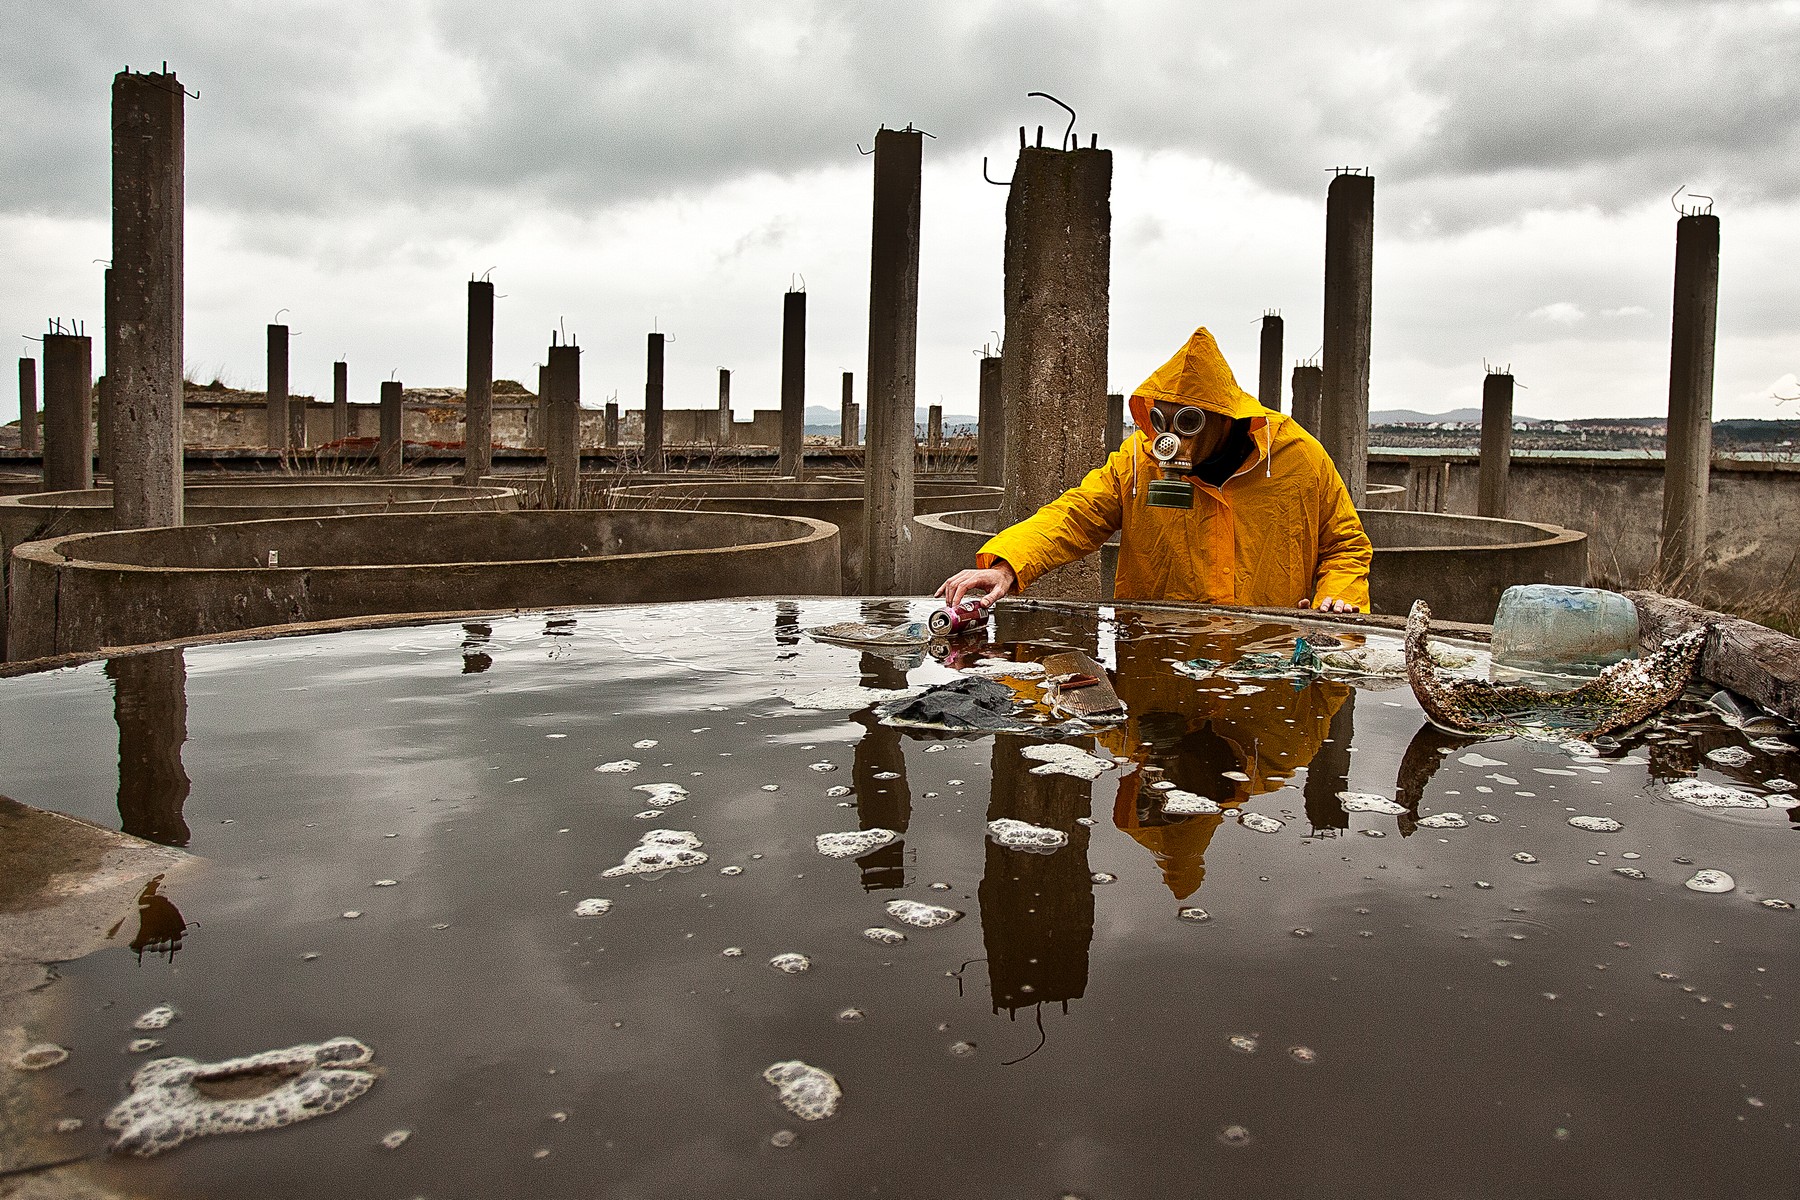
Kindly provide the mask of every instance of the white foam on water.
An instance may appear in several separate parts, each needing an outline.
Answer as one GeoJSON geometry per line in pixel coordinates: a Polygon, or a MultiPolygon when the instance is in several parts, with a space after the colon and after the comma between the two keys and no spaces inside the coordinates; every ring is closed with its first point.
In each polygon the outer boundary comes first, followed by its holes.
{"type": "Polygon", "coordinates": [[[1240,815],[1240,823],[1245,827],[1259,833],[1272,834],[1277,832],[1283,828],[1285,823],[1278,819],[1258,813],[1248,812],[1240,815]]]}
{"type": "Polygon", "coordinates": [[[962,673],[988,678],[1010,678],[1026,680],[1041,678],[1046,674],[1046,670],[1040,662],[1015,662],[998,659],[988,659],[960,669],[962,673]]]}
{"type": "Polygon", "coordinates": [[[1591,832],[1608,833],[1617,832],[1623,829],[1622,824],[1616,820],[1608,817],[1587,815],[1578,815],[1568,819],[1567,824],[1573,827],[1591,832]]]}
{"type": "Polygon", "coordinates": [[[1287,1052],[1294,1061],[1305,1064],[1311,1064],[1317,1062],[1318,1056],[1316,1051],[1303,1045],[1289,1046],[1287,1052]]]}
{"type": "Polygon", "coordinates": [[[658,745],[658,741],[654,739],[644,739],[634,743],[632,748],[642,750],[652,748],[658,745]]]}
{"type": "Polygon", "coordinates": [[[839,769],[836,764],[829,761],[821,761],[809,764],[809,769],[815,772],[824,773],[834,772],[839,769]]]}
{"type": "Polygon", "coordinates": [[[1637,880],[1642,880],[1648,878],[1644,871],[1634,867],[1620,867],[1612,869],[1614,874],[1630,879],[1637,880]]]}
{"type": "Polygon", "coordinates": [[[742,874],[743,868],[737,865],[729,865],[719,869],[719,875],[727,877],[734,877],[742,874]]]}
{"type": "Polygon", "coordinates": [[[1666,787],[1667,794],[1674,799],[1694,806],[1712,808],[1767,808],[1767,799],[1745,790],[1696,779],[1689,778],[1672,781],[1666,787]]]}
{"type": "Polygon", "coordinates": [[[133,1022],[133,1029],[147,1031],[165,1029],[178,1018],[178,1013],[172,1005],[165,1003],[153,1007],[142,1014],[133,1022]]]}
{"type": "Polygon", "coordinates": [[[892,945],[901,943],[907,940],[906,936],[903,932],[883,926],[866,928],[862,932],[862,936],[869,941],[883,945],[892,945]]]}
{"type": "Polygon", "coordinates": [[[1171,815],[1197,815],[1216,814],[1222,811],[1220,806],[1214,801],[1206,797],[1177,788],[1171,788],[1162,794],[1162,808],[1165,813],[1171,815]]]}
{"type": "Polygon", "coordinates": [[[786,952],[776,955],[769,960],[769,966],[786,974],[797,974],[804,973],[810,969],[810,959],[805,955],[795,952],[786,952]]]}
{"type": "Polygon", "coordinates": [[[975,1043],[964,1040],[953,1043],[948,1049],[948,1053],[952,1056],[959,1057],[970,1057],[976,1054],[978,1048],[975,1043]]]}
{"type": "Polygon", "coordinates": [[[1795,791],[1797,786],[1794,782],[1784,778],[1773,778],[1764,781],[1763,786],[1771,791],[1787,793],[1795,791]]]}
{"type": "Polygon", "coordinates": [[[1457,760],[1465,765],[1476,767],[1499,767],[1509,765],[1503,761],[1488,758],[1478,753],[1472,752],[1461,756],[1457,760]]]}
{"type": "Polygon", "coordinates": [[[134,1054],[142,1054],[159,1048],[164,1044],[162,1040],[151,1038],[139,1038],[131,1040],[127,1045],[127,1052],[134,1054]]]}
{"type": "Polygon", "coordinates": [[[890,916],[906,924],[921,928],[935,928],[947,925],[961,919],[964,914],[957,910],[905,899],[887,901],[886,910],[890,916]]]}
{"type": "Polygon", "coordinates": [[[824,856],[836,859],[860,857],[894,842],[900,835],[894,830],[877,827],[864,830],[822,834],[815,837],[815,845],[818,852],[824,856]]]}
{"type": "Polygon", "coordinates": [[[1221,772],[1222,777],[1228,779],[1238,782],[1250,782],[1250,777],[1241,771],[1231,770],[1221,772]]]}
{"type": "Polygon", "coordinates": [[[1718,765],[1734,767],[1746,766],[1753,761],[1754,757],[1750,751],[1738,746],[1725,746],[1706,751],[1705,758],[1718,765]]]}
{"type": "Polygon", "coordinates": [[[1178,919],[1191,923],[1206,923],[1211,920],[1211,916],[1206,910],[1196,907],[1182,907],[1177,910],[1178,919]]]}
{"type": "Polygon", "coordinates": [[[873,774],[872,778],[879,781],[889,781],[900,778],[899,772],[889,771],[878,771],[873,774]]]}
{"type": "Polygon", "coordinates": [[[1498,823],[1500,819],[1497,815],[1485,814],[1477,814],[1474,819],[1480,822],[1487,823],[1498,823]]]}
{"type": "Polygon", "coordinates": [[[1796,907],[1792,902],[1778,898],[1766,898],[1757,902],[1764,908],[1779,910],[1792,910],[1796,907]]]}
{"type": "Polygon", "coordinates": [[[1791,744],[1778,737],[1761,737],[1750,740],[1749,745],[1762,753],[1778,754],[1794,753],[1795,747],[1791,744]]]}
{"type": "Polygon", "coordinates": [[[744,952],[741,947],[728,947],[721,951],[721,956],[730,958],[734,958],[743,956],[744,952]]]}
{"type": "Polygon", "coordinates": [[[1533,768],[1535,773],[1553,776],[1566,777],[1578,777],[1578,772],[1573,770],[1558,768],[1541,768],[1533,768]]]}
{"type": "Polygon", "coordinates": [[[1248,1145],[1254,1140],[1253,1136],[1247,1128],[1241,1125],[1232,1125],[1222,1128],[1216,1139],[1222,1144],[1231,1147],[1240,1147],[1248,1145]]]}
{"type": "Polygon", "coordinates": [[[1096,779],[1102,772],[1113,769],[1115,764],[1108,758],[1100,758],[1069,745],[1049,744],[1025,747],[1022,752],[1025,757],[1038,761],[1042,765],[1030,768],[1032,774],[1040,775],[1061,774],[1088,780],[1096,779]]]}
{"type": "Polygon", "coordinates": [[[593,769],[598,773],[611,774],[629,773],[638,769],[641,764],[633,760],[624,759],[602,764],[593,769]]]}
{"type": "Polygon", "coordinates": [[[788,1060],[773,1064],[763,1072],[764,1080],[777,1088],[779,1101],[790,1113],[802,1120],[815,1121],[831,1117],[836,1113],[843,1094],[836,1080],[829,1072],[797,1060],[788,1060]]]}
{"type": "Polygon", "coordinates": [[[825,795],[831,798],[840,798],[852,794],[853,788],[843,785],[836,785],[826,790],[825,795]]]}
{"type": "Polygon", "coordinates": [[[861,1008],[849,1007],[838,1012],[836,1020],[843,1023],[854,1023],[862,1021],[866,1014],[861,1008]]]}
{"type": "Polygon", "coordinates": [[[858,710],[875,704],[909,698],[920,693],[922,688],[888,689],[874,689],[851,685],[842,685],[802,691],[797,689],[790,692],[778,692],[778,697],[786,700],[796,709],[815,711],[858,710]]]}
{"type": "Polygon", "coordinates": [[[106,1116],[104,1126],[118,1135],[113,1151],[151,1158],[198,1136],[279,1128],[336,1111],[367,1092],[377,1079],[374,1071],[363,1069],[373,1058],[373,1050],[352,1038],[339,1037],[314,1045],[302,1045],[209,1064],[178,1056],[148,1062],[131,1077],[131,1093],[106,1116]],[[273,1086],[259,1095],[226,1099],[208,1098],[196,1083],[267,1075],[273,1086]]]}
{"type": "Polygon", "coordinates": [[[1394,815],[1403,814],[1407,811],[1404,806],[1382,795],[1344,791],[1336,793],[1341,807],[1344,812],[1369,812],[1394,815]]]}
{"type": "Polygon", "coordinates": [[[1534,864],[1539,861],[1535,856],[1527,852],[1520,851],[1516,853],[1512,856],[1514,861],[1523,864],[1534,864]]]}
{"type": "Polygon", "coordinates": [[[1460,814],[1453,812],[1442,812],[1420,818],[1417,823],[1421,828],[1440,829],[1467,828],[1467,822],[1460,814]]]}
{"type": "Polygon", "coordinates": [[[770,1134],[769,1144],[776,1148],[788,1148],[798,1143],[798,1134],[790,1130],[778,1130],[770,1134]]]}
{"type": "Polygon", "coordinates": [[[1032,853],[1052,853],[1068,844],[1068,836],[1061,831],[1008,818],[1001,818],[987,823],[989,839],[1006,848],[1032,853]]]}
{"type": "Polygon", "coordinates": [[[1231,1035],[1228,1039],[1228,1043],[1233,1050],[1245,1054],[1254,1054],[1258,1047],[1258,1042],[1255,1037],[1241,1035],[1231,1035]]]}
{"type": "Polygon", "coordinates": [[[1594,758],[1599,756],[1599,750],[1589,743],[1575,739],[1570,739],[1558,744],[1558,748],[1576,758],[1594,758]]]}
{"type": "Polygon", "coordinates": [[[709,858],[700,848],[703,844],[695,834],[689,831],[658,829],[645,834],[618,865],[601,872],[603,879],[637,874],[654,875],[676,868],[688,868],[703,865],[709,858]]]}
{"type": "Polygon", "coordinates": [[[611,910],[613,903],[610,899],[600,898],[587,898],[578,903],[573,910],[573,916],[580,918],[590,918],[604,915],[611,910]]]}
{"type": "Polygon", "coordinates": [[[1491,773],[1486,777],[1504,785],[1516,787],[1519,782],[1516,778],[1506,775],[1498,773],[1491,773]]]}
{"type": "Polygon", "coordinates": [[[1094,884],[1101,885],[1111,884],[1117,881],[1117,875],[1107,872],[1095,872],[1090,875],[1090,879],[1094,884]]]}
{"type": "Polygon", "coordinates": [[[373,882],[372,887],[383,888],[398,886],[398,881],[393,879],[380,879],[373,882]]]}
{"type": "Polygon", "coordinates": [[[381,1138],[380,1143],[385,1150],[397,1150],[411,1137],[411,1131],[406,1129],[396,1129],[388,1133],[381,1138]]]}
{"type": "Polygon", "coordinates": [[[663,810],[658,809],[642,810],[634,814],[634,819],[643,820],[657,819],[662,817],[664,814],[663,810]]]}
{"type": "Polygon", "coordinates": [[[680,803],[691,795],[686,788],[676,783],[647,783],[633,786],[633,791],[645,793],[649,797],[648,803],[657,808],[666,808],[680,803]]]}
{"type": "Polygon", "coordinates": [[[1697,892],[1716,894],[1727,893],[1735,889],[1735,881],[1727,872],[1711,869],[1703,869],[1698,871],[1689,879],[1684,882],[1684,887],[1697,892]]]}

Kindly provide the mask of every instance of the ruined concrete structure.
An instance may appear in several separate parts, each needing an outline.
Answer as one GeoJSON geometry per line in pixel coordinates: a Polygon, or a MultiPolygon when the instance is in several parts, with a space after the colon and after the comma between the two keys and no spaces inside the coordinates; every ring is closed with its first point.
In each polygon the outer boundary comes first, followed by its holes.
{"type": "Polygon", "coordinates": [[[875,138],[868,348],[863,580],[872,594],[897,593],[908,576],[911,519],[914,505],[915,411],[919,249],[923,135],[917,132],[882,129],[875,138]]]}
{"type": "Polygon", "coordinates": [[[1374,177],[1346,172],[1333,177],[1327,196],[1322,397],[1317,429],[1311,428],[1332,458],[1355,504],[1362,504],[1366,485],[1371,342],[1374,223],[1374,177]]]}
{"type": "Polygon", "coordinates": [[[1513,401],[1514,379],[1510,373],[1490,372],[1484,377],[1480,458],[1481,465],[1477,511],[1480,516],[1505,518],[1508,514],[1508,487],[1512,450],[1513,401]]]}

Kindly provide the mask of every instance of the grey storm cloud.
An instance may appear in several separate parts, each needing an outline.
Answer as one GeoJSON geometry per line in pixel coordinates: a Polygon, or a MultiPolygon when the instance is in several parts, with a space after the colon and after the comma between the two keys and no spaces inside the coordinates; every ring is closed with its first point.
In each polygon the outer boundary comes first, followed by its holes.
{"type": "Polygon", "coordinates": [[[766,172],[784,175],[846,162],[880,125],[914,122],[937,136],[933,156],[994,157],[1003,176],[1022,122],[1060,137],[1060,112],[1024,92],[1053,91],[1081,110],[1080,131],[1139,152],[1178,148],[1219,162],[1278,192],[1317,197],[1332,164],[1368,165],[1383,181],[1384,206],[1399,233],[1464,229],[1506,219],[1525,206],[1626,208],[1681,183],[1744,203],[1789,194],[1797,180],[1799,9],[1782,3],[1341,4],[1292,2],[1251,5],[919,2],[905,5],[766,1],[758,3],[260,5],[155,3],[36,6],[11,17],[12,65],[0,93],[14,119],[0,151],[0,211],[98,217],[107,203],[107,93],[113,71],[169,61],[203,98],[189,108],[189,202],[246,215],[343,215],[360,207],[461,208],[471,226],[542,208],[587,214],[766,172]]]}

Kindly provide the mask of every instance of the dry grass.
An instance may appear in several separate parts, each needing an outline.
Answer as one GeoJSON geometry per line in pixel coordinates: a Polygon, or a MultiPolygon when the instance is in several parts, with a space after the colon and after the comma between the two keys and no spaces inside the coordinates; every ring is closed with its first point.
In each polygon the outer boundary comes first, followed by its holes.
{"type": "Polygon", "coordinates": [[[1753,588],[1721,589],[1707,580],[1704,567],[1672,574],[1655,567],[1645,571],[1629,572],[1621,570],[1615,558],[1608,567],[1593,570],[1595,586],[1616,590],[1646,590],[1689,601],[1700,606],[1742,618],[1793,636],[1800,636],[1800,562],[1789,561],[1784,568],[1753,588]]]}

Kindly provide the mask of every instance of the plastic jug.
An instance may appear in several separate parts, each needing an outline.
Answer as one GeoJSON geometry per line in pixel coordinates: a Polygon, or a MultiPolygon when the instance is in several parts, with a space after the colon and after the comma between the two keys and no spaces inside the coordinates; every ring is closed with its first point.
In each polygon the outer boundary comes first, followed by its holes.
{"type": "Polygon", "coordinates": [[[1639,643],[1638,618],[1634,604],[1623,595],[1600,589],[1535,584],[1510,586],[1503,594],[1493,621],[1492,656],[1494,664],[1523,670],[1589,674],[1611,663],[1637,656],[1639,643]]]}

